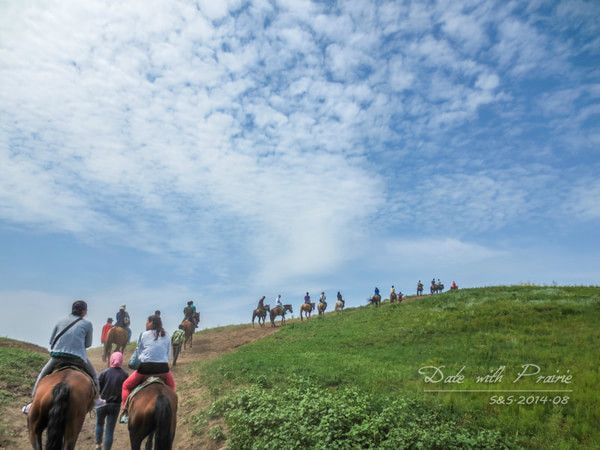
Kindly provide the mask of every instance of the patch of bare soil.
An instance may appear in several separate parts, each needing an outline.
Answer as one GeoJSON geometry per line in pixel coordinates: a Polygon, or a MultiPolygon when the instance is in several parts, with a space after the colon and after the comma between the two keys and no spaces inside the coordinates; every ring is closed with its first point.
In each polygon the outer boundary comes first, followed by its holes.
{"type": "MultiPolygon", "coordinates": [[[[202,331],[194,336],[192,347],[182,351],[173,372],[177,385],[186,387],[185,393],[178,390],[179,400],[177,430],[174,448],[179,450],[216,449],[221,446],[205,435],[201,440],[192,434],[192,427],[191,418],[197,411],[207,408],[211,402],[207,384],[204,380],[195,378],[186,367],[192,362],[200,360],[206,361],[232,351],[241,346],[252,342],[274,333],[279,329],[268,326],[263,327],[247,325],[240,325],[202,331]]],[[[3,411],[3,415],[8,418],[8,422],[18,424],[14,429],[14,439],[8,448],[16,450],[26,450],[31,449],[28,439],[26,417],[20,413],[20,407],[27,402],[29,398],[22,398],[19,403],[12,406],[3,411]]],[[[95,439],[95,417],[93,413],[87,416],[77,444],[77,449],[94,449],[95,439]]],[[[117,424],[114,435],[113,448],[120,450],[129,448],[129,439],[126,425],[117,424]]],[[[107,366],[101,359],[101,348],[94,348],[88,353],[98,373],[107,366]]],[[[131,353],[126,351],[125,362],[129,359],[131,353]]],[[[21,343],[26,346],[38,347],[31,344],[21,343]]],[[[44,352],[45,348],[37,347],[44,352]]]]}

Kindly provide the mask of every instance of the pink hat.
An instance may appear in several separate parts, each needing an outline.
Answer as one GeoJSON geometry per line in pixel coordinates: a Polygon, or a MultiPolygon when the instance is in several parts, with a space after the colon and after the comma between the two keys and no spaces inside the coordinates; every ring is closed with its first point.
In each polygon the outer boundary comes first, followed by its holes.
{"type": "Polygon", "coordinates": [[[123,354],[120,352],[115,352],[111,354],[110,363],[110,367],[117,368],[122,366],[123,360],[123,354]]]}

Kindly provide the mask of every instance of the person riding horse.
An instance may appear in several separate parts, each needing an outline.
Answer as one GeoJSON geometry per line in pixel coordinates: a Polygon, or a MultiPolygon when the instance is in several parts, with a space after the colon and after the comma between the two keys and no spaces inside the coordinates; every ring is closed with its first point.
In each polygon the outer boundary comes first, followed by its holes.
{"type": "Polygon", "coordinates": [[[195,329],[198,325],[197,321],[196,308],[192,301],[188,301],[186,306],[183,311],[184,316],[184,320],[190,321],[193,325],[195,329]]]}
{"type": "Polygon", "coordinates": [[[130,342],[131,337],[131,333],[130,324],[131,323],[129,314],[126,310],[126,305],[121,305],[119,310],[116,315],[116,321],[115,326],[121,327],[127,330],[128,335],[127,342],[130,342]]]}
{"type": "Polygon", "coordinates": [[[341,302],[343,308],[345,305],[345,300],[344,300],[340,291],[338,291],[337,294],[337,301],[341,302]]]}
{"type": "Polygon", "coordinates": [[[155,376],[161,378],[165,384],[174,390],[176,388],[174,379],[168,363],[171,350],[171,341],[168,333],[163,329],[161,318],[153,315],[148,318],[146,325],[146,331],[142,333],[139,340],[137,350],[139,357],[140,365],[127,379],[123,384],[122,393],[121,416],[120,423],[128,423],[127,409],[125,409],[127,398],[133,389],[144,381],[150,376],[155,376]]]}
{"type": "Polygon", "coordinates": [[[259,311],[264,311],[265,308],[264,305],[265,296],[263,296],[259,299],[258,303],[257,308],[259,311]]]}
{"type": "Polygon", "coordinates": [[[306,292],[306,295],[304,297],[304,303],[306,304],[310,304],[311,302],[310,303],[311,298],[310,297],[309,292],[306,292]]]}
{"type": "Polygon", "coordinates": [[[105,344],[107,339],[108,333],[113,326],[113,320],[110,316],[107,320],[106,324],[103,326],[101,334],[101,344],[105,344]]]}
{"type": "Polygon", "coordinates": [[[422,295],[424,288],[424,286],[420,279],[417,285],[417,295],[422,295]]]}
{"type": "Polygon", "coordinates": [[[326,296],[324,292],[325,291],[322,291],[320,297],[319,302],[324,305],[323,309],[325,309],[327,307],[326,296]]]}
{"type": "MultiPolygon", "coordinates": [[[[81,299],[73,303],[71,314],[57,323],[54,328],[50,340],[50,359],[42,369],[35,382],[32,392],[32,398],[34,397],[38,386],[43,377],[50,374],[56,369],[62,366],[74,366],[86,372],[92,379],[96,389],[96,395],[95,406],[102,406],[105,402],[96,396],[100,393],[98,378],[95,370],[87,355],[86,349],[92,345],[93,333],[93,327],[90,321],[83,319],[87,314],[87,303],[81,299]]],[[[28,414],[32,402],[22,408],[23,414],[28,414]]]]}

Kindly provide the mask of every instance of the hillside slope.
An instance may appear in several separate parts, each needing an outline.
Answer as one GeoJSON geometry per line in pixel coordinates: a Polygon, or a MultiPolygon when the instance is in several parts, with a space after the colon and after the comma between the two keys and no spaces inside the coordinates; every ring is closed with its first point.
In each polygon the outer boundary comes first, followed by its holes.
{"type": "Polygon", "coordinates": [[[37,374],[47,359],[47,351],[35,345],[0,337],[0,448],[9,448],[11,443],[22,427],[22,423],[15,421],[13,415],[4,413],[8,408],[15,408],[19,399],[27,398],[30,394],[33,383],[37,374]]]}
{"type": "MultiPolygon", "coordinates": [[[[199,379],[188,370],[191,361],[209,361],[237,349],[246,344],[278,331],[270,328],[253,328],[248,325],[220,327],[201,331],[195,334],[192,348],[182,352],[177,365],[173,370],[179,398],[178,425],[175,441],[175,448],[179,450],[189,450],[211,447],[212,441],[201,442],[191,432],[191,418],[193,411],[204,408],[210,405],[211,398],[208,392],[209,380],[199,379]]],[[[47,350],[34,345],[8,339],[0,338],[0,448],[15,450],[26,450],[31,448],[27,436],[26,418],[20,412],[20,407],[28,401],[33,383],[39,371],[48,358],[47,350]]],[[[95,418],[88,415],[78,441],[77,448],[87,449],[93,448],[94,436],[95,418]]],[[[113,448],[129,448],[129,439],[126,425],[118,425],[115,431],[115,439],[113,448]]],[[[106,364],[101,361],[101,348],[90,349],[89,355],[98,372],[104,368],[106,364]]],[[[126,352],[126,360],[131,353],[133,344],[130,344],[126,352]]]]}
{"type": "MultiPolygon", "coordinates": [[[[457,421],[450,426],[482,427],[501,432],[513,446],[521,445],[530,448],[600,448],[600,434],[595,424],[600,423],[600,395],[597,389],[600,333],[600,288],[531,287],[498,287],[461,290],[401,304],[358,308],[285,326],[279,333],[207,364],[196,363],[195,369],[200,376],[211,378],[213,395],[221,399],[209,413],[198,414],[198,433],[213,420],[225,420],[226,426],[210,430],[216,439],[221,439],[228,428],[232,448],[246,448],[236,436],[251,435],[258,440],[262,429],[274,439],[278,434],[271,429],[273,419],[283,428],[287,420],[304,420],[296,414],[297,404],[310,405],[312,400],[298,395],[298,389],[316,387],[319,392],[340,392],[344,402],[347,388],[358,389],[355,395],[383,405],[379,412],[365,410],[365,414],[381,414],[388,405],[399,399],[414,401],[413,408],[441,406],[440,414],[457,421]],[[461,372],[465,377],[462,383],[427,384],[418,370],[426,366],[438,366],[445,376],[461,372]],[[246,403],[252,403],[258,417],[252,419],[236,416],[233,411],[246,403]],[[505,365],[502,380],[495,383],[476,383],[476,377],[496,372],[505,365]],[[534,375],[515,380],[525,364],[532,373],[537,365],[545,378],[540,383],[534,375]],[[235,386],[254,386],[258,391],[245,391],[237,397],[225,394],[235,386]],[[551,375],[572,375],[572,383],[549,383],[551,375]],[[424,392],[429,389],[492,390],[501,392],[424,392]],[[260,412],[261,398],[271,397],[271,406],[260,412]],[[277,398],[286,396],[294,401],[277,403],[277,398]],[[281,396],[268,397],[278,391],[281,396]]],[[[333,416],[326,424],[323,417],[331,408],[320,412],[309,433],[319,433],[343,418],[333,416]]],[[[353,427],[329,435],[338,439],[346,433],[357,433],[353,427]]],[[[331,398],[319,399],[326,405],[331,398]]],[[[370,423],[365,425],[383,430],[370,423]]]]}

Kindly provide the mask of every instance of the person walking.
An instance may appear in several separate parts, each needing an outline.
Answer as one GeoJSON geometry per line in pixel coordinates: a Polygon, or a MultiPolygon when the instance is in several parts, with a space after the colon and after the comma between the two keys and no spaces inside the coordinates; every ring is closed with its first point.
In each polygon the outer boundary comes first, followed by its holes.
{"type": "Polygon", "coordinates": [[[99,376],[100,396],[107,404],[96,408],[96,429],[95,433],[96,443],[96,450],[110,450],[112,447],[114,431],[119,413],[121,401],[122,387],[123,383],[128,378],[128,373],[122,369],[123,355],[121,352],[115,352],[111,355],[110,362],[110,367],[101,372],[99,376]]]}

